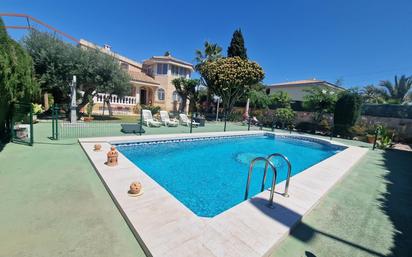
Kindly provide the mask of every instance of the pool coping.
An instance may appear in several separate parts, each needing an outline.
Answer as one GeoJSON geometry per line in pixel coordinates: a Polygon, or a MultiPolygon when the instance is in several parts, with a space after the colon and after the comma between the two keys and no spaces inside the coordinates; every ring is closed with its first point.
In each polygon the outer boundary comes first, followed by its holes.
{"type": "MultiPolygon", "coordinates": [[[[202,218],[195,214],[123,155],[119,152],[119,164],[115,167],[109,167],[105,165],[106,155],[112,144],[135,141],[146,141],[204,137],[261,134],[273,133],[265,131],[213,132],[189,134],[154,135],[93,138],[79,139],[80,144],[94,167],[97,173],[137,239],[141,244],[147,255],[152,256],[231,256],[268,256],[273,250],[289,233],[292,228],[300,221],[302,217],[313,209],[327,192],[346,175],[350,168],[358,162],[369,149],[346,145],[315,137],[298,135],[298,137],[312,138],[329,143],[347,146],[344,150],[312,166],[291,178],[288,199],[279,193],[275,194],[274,200],[276,208],[272,209],[265,207],[269,197],[269,191],[267,190],[211,218],[202,218]],[[139,197],[131,197],[126,194],[131,181],[141,181],[145,193],[139,197]],[[98,152],[93,151],[93,147],[96,142],[102,145],[102,151],[98,152]]],[[[284,181],[276,186],[276,192],[281,192],[284,187],[284,181]]],[[[274,133],[276,135],[289,136],[285,133],[274,133]]]]}

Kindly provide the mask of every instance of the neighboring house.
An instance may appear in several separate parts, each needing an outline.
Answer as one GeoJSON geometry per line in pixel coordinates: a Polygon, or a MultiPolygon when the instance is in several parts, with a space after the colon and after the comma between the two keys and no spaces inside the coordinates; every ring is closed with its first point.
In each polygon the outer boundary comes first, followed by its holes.
{"type": "Polygon", "coordinates": [[[320,80],[313,79],[311,80],[303,80],[287,82],[274,84],[267,86],[267,92],[270,94],[281,91],[286,92],[291,97],[292,101],[298,102],[302,102],[304,100],[304,96],[308,94],[307,90],[315,87],[319,87],[326,90],[344,91],[345,89],[334,84],[329,82],[320,80]]]}
{"type": "MultiPolygon", "coordinates": [[[[119,61],[121,68],[128,72],[131,78],[131,91],[129,95],[121,98],[113,94],[110,101],[114,114],[133,114],[136,110],[136,105],[147,105],[160,106],[163,110],[172,111],[177,111],[179,107],[181,100],[172,82],[172,80],[178,77],[190,78],[194,68],[192,64],[175,58],[170,55],[166,56],[154,56],[149,59],[144,61],[143,64],[139,63],[128,58],[113,52],[108,44],[101,47],[82,39],[80,39],[80,46],[96,49],[100,49],[104,53],[109,54],[119,61]]],[[[101,113],[103,108],[103,101],[105,94],[98,94],[94,100],[96,104],[93,112],[101,113]]]]}

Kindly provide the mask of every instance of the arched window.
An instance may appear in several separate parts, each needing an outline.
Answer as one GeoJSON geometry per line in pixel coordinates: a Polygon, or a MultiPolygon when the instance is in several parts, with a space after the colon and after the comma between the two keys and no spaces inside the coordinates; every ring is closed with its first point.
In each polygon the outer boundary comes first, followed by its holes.
{"type": "Polygon", "coordinates": [[[177,91],[174,91],[173,94],[173,101],[180,102],[181,102],[181,98],[179,94],[178,95],[177,91]]]}
{"type": "Polygon", "coordinates": [[[158,90],[158,99],[160,100],[164,100],[165,98],[165,90],[161,88],[159,89],[158,90]]]}

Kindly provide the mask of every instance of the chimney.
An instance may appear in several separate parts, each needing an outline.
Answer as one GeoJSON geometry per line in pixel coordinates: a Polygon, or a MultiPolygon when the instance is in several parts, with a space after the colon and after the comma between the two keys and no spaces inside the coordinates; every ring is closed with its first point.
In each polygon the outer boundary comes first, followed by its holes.
{"type": "Polygon", "coordinates": [[[104,50],[109,51],[111,51],[111,46],[107,44],[104,44],[103,46],[104,50]]]}

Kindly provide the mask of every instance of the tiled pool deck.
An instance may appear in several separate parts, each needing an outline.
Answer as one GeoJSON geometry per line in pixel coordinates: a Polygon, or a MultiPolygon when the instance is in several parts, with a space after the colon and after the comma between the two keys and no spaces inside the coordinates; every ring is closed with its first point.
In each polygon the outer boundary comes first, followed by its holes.
{"type": "MultiPolygon", "coordinates": [[[[353,146],[349,146],[341,152],[323,161],[292,177],[289,190],[290,197],[286,198],[280,194],[275,194],[274,202],[276,207],[272,209],[266,207],[269,191],[264,191],[253,198],[238,205],[212,218],[202,218],[197,216],[119,152],[119,165],[115,167],[109,167],[105,165],[106,155],[112,143],[178,138],[210,136],[248,134],[248,132],[227,132],[225,133],[207,133],[146,136],[114,137],[79,139],[82,146],[120,211],[128,223],[136,237],[144,247],[148,255],[157,256],[248,256],[267,256],[300,220],[304,215],[308,213],[335,184],[342,179],[349,169],[366,154],[367,149],[353,146]],[[140,181],[144,188],[144,194],[138,198],[128,196],[127,191],[131,181],[140,181]],[[94,152],[93,147],[96,142],[102,145],[102,151],[94,152]]],[[[284,181],[275,187],[277,192],[283,192],[284,181]]]]}

